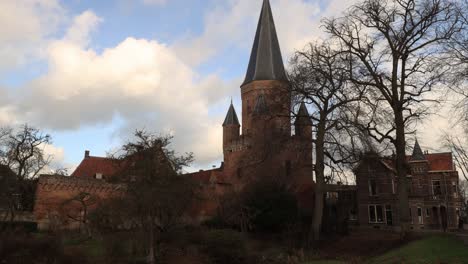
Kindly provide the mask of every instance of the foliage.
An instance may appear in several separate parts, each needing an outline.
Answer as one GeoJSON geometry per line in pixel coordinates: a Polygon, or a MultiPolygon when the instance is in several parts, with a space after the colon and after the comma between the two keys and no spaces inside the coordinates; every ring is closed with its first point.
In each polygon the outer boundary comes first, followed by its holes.
{"type": "Polygon", "coordinates": [[[242,231],[271,232],[283,232],[289,224],[295,223],[298,219],[298,210],[296,198],[292,192],[288,189],[287,185],[278,181],[268,179],[257,181],[246,187],[242,191],[233,193],[226,194],[223,198],[217,215],[205,224],[212,227],[231,228],[235,228],[242,231]]]}
{"type": "Polygon", "coordinates": [[[157,136],[144,131],[135,131],[136,139],[123,145],[118,156],[114,157],[119,166],[122,166],[122,172],[113,179],[125,183],[126,191],[123,197],[118,197],[106,204],[103,213],[94,214],[94,227],[104,227],[110,223],[113,228],[139,229],[145,236],[149,262],[154,262],[155,252],[161,234],[168,232],[182,223],[183,217],[191,203],[194,193],[194,185],[191,179],[179,175],[182,168],[192,161],[193,157],[191,153],[179,156],[169,148],[171,137],[157,136]]]}

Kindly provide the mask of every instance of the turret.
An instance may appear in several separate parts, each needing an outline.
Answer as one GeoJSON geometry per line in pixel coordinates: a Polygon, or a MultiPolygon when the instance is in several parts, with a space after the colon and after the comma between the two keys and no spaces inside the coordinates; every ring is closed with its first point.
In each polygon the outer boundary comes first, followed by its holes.
{"type": "Polygon", "coordinates": [[[426,157],[419,144],[418,139],[416,139],[412,155],[409,161],[410,169],[411,167],[411,172],[413,175],[418,174],[423,174],[427,172],[429,168],[429,163],[426,157]]]}
{"type": "Polygon", "coordinates": [[[295,129],[295,133],[298,137],[312,140],[312,127],[313,123],[312,122],[306,106],[304,102],[302,102],[300,106],[294,123],[295,129]]]}
{"type": "Polygon", "coordinates": [[[235,110],[232,101],[223,124],[223,149],[224,149],[230,145],[235,141],[239,139],[240,128],[240,124],[235,110]]]}
{"type": "Polygon", "coordinates": [[[290,87],[285,71],[270,4],[268,0],[264,0],[253,45],[251,54],[245,79],[241,86],[242,102],[242,125],[243,135],[250,136],[261,136],[252,134],[256,133],[263,133],[265,129],[277,136],[291,136],[291,129],[290,108],[291,104],[290,87]],[[259,114],[254,112],[260,99],[262,104],[268,106],[268,113],[261,113],[268,118],[269,122],[265,123],[263,130],[259,130],[256,122],[259,114]]]}

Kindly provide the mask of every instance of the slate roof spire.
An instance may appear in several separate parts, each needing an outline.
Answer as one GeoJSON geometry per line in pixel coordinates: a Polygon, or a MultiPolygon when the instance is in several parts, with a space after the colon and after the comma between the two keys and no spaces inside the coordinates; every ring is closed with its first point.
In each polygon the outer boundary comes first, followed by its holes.
{"type": "Polygon", "coordinates": [[[240,125],[238,118],[231,99],[231,103],[225,119],[223,125],[223,126],[232,125],[240,125]]]}
{"type": "Polygon", "coordinates": [[[295,124],[296,125],[311,126],[312,124],[312,122],[306,106],[304,102],[302,102],[300,106],[296,117],[295,124]]]}
{"type": "Polygon", "coordinates": [[[244,82],[242,86],[255,80],[280,80],[287,81],[286,75],[274,22],[269,0],[264,0],[255,37],[247,72],[244,82]]]}
{"type": "Polygon", "coordinates": [[[418,140],[417,138],[414,146],[412,155],[411,160],[414,161],[422,161],[427,160],[426,157],[423,152],[419,144],[418,140]]]}

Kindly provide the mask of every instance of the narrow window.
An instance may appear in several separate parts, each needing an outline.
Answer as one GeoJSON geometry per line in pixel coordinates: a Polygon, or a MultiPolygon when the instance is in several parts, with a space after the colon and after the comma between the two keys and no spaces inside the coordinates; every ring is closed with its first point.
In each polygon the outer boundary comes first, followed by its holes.
{"type": "Polygon", "coordinates": [[[377,222],[382,223],[384,222],[384,218],[383,207],[382,205],[378,205],[376,206],[377,216],[377,222]]]}
{"type": "Polygon", "coordinates": [[[376,222],[376,218],[375,207],[374,205],[370,205],[369,208],[369,221],[370,223],[374,223],[376,222]]]}
{"type": "Polygon", "coordinates": [[[417,209],[418,217],[418,222],[419,224],[423,224],[422,208],[418,207],[417,209]]]}
{"type": "Polygon", "coordinates": [[[370,179],[369,182],[369,192],[370,196],[376,196],[377,194],[377,189],[376,180],[374,179],[370,179]]]}
{"type": "Polygon", "coordinates": [[[433,195],[441,195],[441,185],[440,180],[434,180],[433,179],[432,184],[433,195]]]}
{"type": "Polygon", "coordinates": [[[453,181],[452,184],[453,195],[456,199],[458,195],[458,187],[457,182],[453,181]]]}
{"type": "Polygon", "coordinates": [[[426,208],[426,217],[430,217],[430,208],[426,208]]]}

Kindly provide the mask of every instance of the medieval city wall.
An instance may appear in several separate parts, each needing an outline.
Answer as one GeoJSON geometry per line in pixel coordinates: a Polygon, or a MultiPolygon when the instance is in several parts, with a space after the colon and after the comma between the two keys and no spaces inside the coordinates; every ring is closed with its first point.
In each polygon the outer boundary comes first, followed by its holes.
{"type": "Polygon", "coordinates": [[[38,224],[39,230],[60,229],[74,229],[79,228],[80,223],[72,218],[79,219],[84,209],[82,204],[78,200],[82,196],[88,210],[91,211],[97,207],[105,200],[122,194],[126,190],[124,185],[106,183],[102,180],[90,179],[84,179],[75,177],[42,175],[39,179],[36,194],[36,199],[34,209],[34,215],[38,224]]]}

